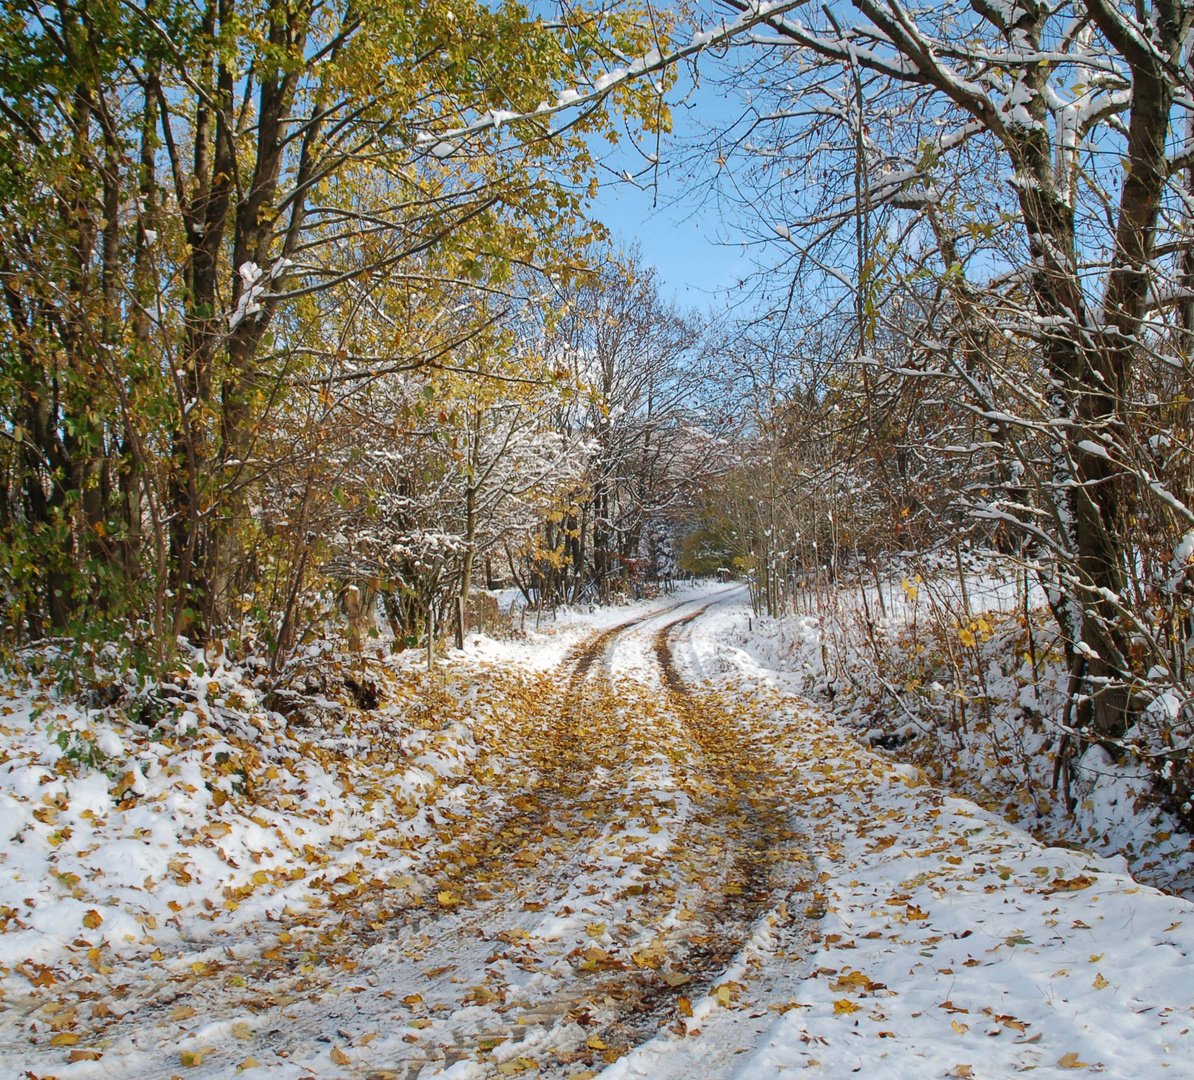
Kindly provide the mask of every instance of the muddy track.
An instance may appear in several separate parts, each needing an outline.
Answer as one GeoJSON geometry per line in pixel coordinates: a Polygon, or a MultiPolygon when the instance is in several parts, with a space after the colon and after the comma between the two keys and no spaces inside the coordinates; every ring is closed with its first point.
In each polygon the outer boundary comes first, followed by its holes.
{"type": "Polygon", "coordinates": [[[584,706],[585,683],[591,669],[618,636],[656,615],[627,621],[605,630],[573,652],[563,663],[571,670],[561,701],[548,702],[544,725],[544,746],[534,759],[539,781],[526,791],[519,805],[486,822],[480,838],[462,841],[470,856],[466,867],[434,873],[441,885],[461,889],[465,903],[472,904],[490,899],[486,886],[500,879],[502,888],[514,888],[517,883],[510,878],[533,879],[541,873],[537,865],[518,857],[528,851],[534,838],[551,836],[558,831],[554,821],[589,784],[588,771],[578,767],[584,756],[575,730],[584,706]]]}
{"type": "MultiPolygon", "coordinates": [[[[786,814],[768,780],[746,766],[749,749],[740,743],[741,733],[728,715],[711,714],[679,676],[672,655],[671,641],[674,631],[689,625],[707,611],[716,600],[683,617],[667,623],[655,633],[652,646],[671,709],[679,714],[691,739],[703,754],[716,792],[704,810],[710,831],[720,834],[733,847],[724,865],[722,880],[714,886],[685,933],[672,935],[668,957],[671,974],[683,973],[685,981],[677,982],[657,970],[610,971],[600,979],[600,993],[618,1002],[620,1016],[594,1029],[599,1038],[628,1051],[648,1040],[669,1023],[677,1034],[685,1033],[680,999],[694,1000],[708,992],[747,941],[755,924],[774,904],[777,890],[786,885],[780,862],[793,841],[786,814]]],[[[580,705],[584,676],[591,664],[619,634],[636,626],[638,621],[605,632],[586,652],[573,675],[571,711],[580,705]]]]}

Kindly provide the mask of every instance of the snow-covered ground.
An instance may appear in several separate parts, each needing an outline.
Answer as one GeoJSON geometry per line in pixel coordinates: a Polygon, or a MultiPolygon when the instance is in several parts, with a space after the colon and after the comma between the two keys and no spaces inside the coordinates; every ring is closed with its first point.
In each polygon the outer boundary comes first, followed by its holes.
{"type": "Polygon", "coordinates": [[[410,653],[363,666],[347,658],[311,657],[340,674],[340,685],[309,688],[309,712],[288,722],[256,700],[251,673],[210,659],[179,674],[177,707],[152,728],[121,723],[110,708],[72,703],[35,673],[7,686],[0,746],[0,1077],[363,1077],[379,1080],[512,1076],[751,1080],[791,1075],[997,1078],[1032,1069],[1044,1075],[1192,1076],[1194,904],[1132,881],[1123,861],[1045,845],[992,812],[937,789],[924,772],[865,745],[854,728],[809,704],[794,654],[750,617],[741,589],[709,587],[639,605],[571,614],[518,642],[472,637],[425,674],[410,653]],[[373,688],[378,701],[354,708],[344,679],[373,688]]]}
{"type": "MultiPolygon", "coordinates": [[[[1048,846],[969,801],[942,795],[920,771],[861,745],[855,734],[801,701],[798,676],[770,668],[750,649],[746,606],[722,605],[692,626],[688,649],[693,667],[772,717],[778,733],[776,751],[791,768],[790,806],[816,857],[817,880],[807,897],[807,913],[817,921],[802,981],[790,1006],[779,1018],[737,1017],[757,1029],[754,1046],[727,1075],[742,1080],[802,1074],[842,1077],[858,1073],[886,1078],[1009,1077],[1031,1069],[1044,1076],[1090,1071],[1123,1077],[1192,1076],[1190,1031],[1194,1026],[1194,904],[1132,881],[1122,859],[1100,859],[1085,852],[1048,846]]],[[[669,1069],[671,1037],[641,1046],[604,1074],[607,1078],[685,1076],[669,1069]]]]}

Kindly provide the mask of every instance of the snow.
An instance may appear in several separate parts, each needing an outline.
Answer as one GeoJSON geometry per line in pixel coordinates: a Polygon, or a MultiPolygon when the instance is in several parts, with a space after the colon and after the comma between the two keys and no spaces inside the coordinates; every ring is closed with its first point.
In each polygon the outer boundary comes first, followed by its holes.
{"type": "MultiPolygon", "coordinates": [[[[750,610],[726,605],[695,623],[692,651],[702,671],[721,670],[724,683],[767,703],[787,729],[793,805],[809,834],[819,881],[812,903],[824,909],[794,1004],[777,1018],[741,1017],[736,1022],[760,1028],[751,1053],[724,1073],[688,1073],[751,1080],[801,1073],[838,1078],[859,1072],[890,1078],[946,1076],[1009,1077],[1027,1070],[1058,1076],[1075,1069],[1122,1077],[1180,1075],[1188,1063],[1191,1017],[1189,953],[1194,944],[1194,904],[1133,881],[1122,858],[1101,858],[1079,850],[1049,846],[968,800],[942,795],[921,771],[861,746],[853,732],[809,707],[797,690],[797,679],[762,662],[742,629],[750,610]]],[[[605,1078],[680,1076],[667,1065],[675,1040],[670,1036],[647,1043],[602,1074],[605,1078]]],[[[1082,764],[1106,767],[1092,750],[1082,764]]]]}
{"type": "MultiPolygon", "coordinates": [[[[820,666],[832,609],[781,621],[754,618],[738,585],[695,587],[635,604],[565,612],[509,641],[474,635],[424,673],[421,653],[376,658],[365,668],[321,644],[306,659],[311,671],[372,672],[383,701],[373,713],[353,710],[329,683],[288,720],[263,708],[250,671],[198,651],[173,685],[176,702],[151,731],[63,698],[45,676],[10,677],[0,702],[0,855],[0,1077],[252,1077],[596,1075],[612,1080],[762,1080],[789,1075],[988,1078],[1095,1071],[1118,1077],[1188,1075],[1194,904],[1133,879],[1123,857],[1044,842],[991,809],[936,784],[918,765],[869,746],[843,692],[830,709],[808,700],[829,677],[820,666]],[[725,932],[701,913],[734,882],[751,824],[777,814],[759,858],[772,869],[732,953],[702,966],[689,936],[725,932]],[[625,995],[664,976],[678,996],[629,1043],[613,1046],[625,995]],[[664,642],[692,699],[679,705],[659,660],[664,642]],[[738,733],[737,744],[709,741],[717,731],[738,733]]],[[[1095,746],[1075,766],[1089,783],[1087,819],[1136,836],[1134,780],[1095,746]]],[[[970,601],[996,617],[1018,606],[1013,582],[974,574],[970,601]]],[[[891,621],[913,619],[938,582],[913,578],[884,597],[891,621]]]]}
{"type": "Polygon", "coordinates": [[[1183,536],[1179,544],[1175,547],[1173,555],[1173,569],[1178,570],[1186,570],[1194,556],[1194,530],[1189,530],[1183,536]]]}

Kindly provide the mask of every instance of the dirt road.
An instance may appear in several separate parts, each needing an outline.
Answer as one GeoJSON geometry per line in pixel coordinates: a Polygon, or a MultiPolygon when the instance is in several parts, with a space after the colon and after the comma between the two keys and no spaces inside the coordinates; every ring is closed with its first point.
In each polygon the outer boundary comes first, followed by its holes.
{"type": "Polygon", "coordinates": [[[219,1076],[357,1076],[381,1080],[535,1075],[547,1078],[589,1077],[665,1028],[676,1041],[675,1067],[698,1053],[676,1076],[717,1077],[751,1030],[740,1023],[713,1044],[689,1034],[786,1000],[783,956],[797,966],[803,931],[789,896],[808,887],[805,856],[789,830],[782,777],[740,709],[702,689],[673,653],[693,622],[716,599],[686,602],[599,633],[527,690],[523,706],[498,719],[478,720],[478,737],[485,745],[457,807],[440,811],[442,829],[398,903],[387,907],[339,905],[335,917],[308,914],[244,933],[205,973],[123,985],[101,1061],[68,1065],[39,1038],[35,1020],[24,1053],[32,1075],[219,1076]],[[765,978],[750,951],[770,953],[765,978]]]}

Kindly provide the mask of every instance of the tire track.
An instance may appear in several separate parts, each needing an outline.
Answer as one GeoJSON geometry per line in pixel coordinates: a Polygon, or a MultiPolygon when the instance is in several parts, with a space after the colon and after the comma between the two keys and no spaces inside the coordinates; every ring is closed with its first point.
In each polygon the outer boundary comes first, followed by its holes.
{"type": "MultiPolygon", "coordinates": [[[[298,919],[304,940],[325,939],[334,964],[312,970],[297,947],[263,970],[254,945],[280,930],[263,925],[226,955],[222,982],[242,970],[261,988],[255,1036],[243,1047],[277,1066],[332,1057],[337,1074],[384,1080],[427,1080],[467,1057],[486,1076],[505,1075],[499,1064],[522,1052],[544,1080],[563,1080],[579,1066],[597,1069],[656,1036],[662,1026],[685,1035],[688,1006],[713,989],[789,879],[786,853],[793,843],[775,792],[777,778],[760,768],[731,713],[717,698],[685,685],[675,666],[670,642],[718,600],[654,627],[693,600],[606,628],[571,652],[556,678],[535,684],[533,711],[515,717],[511,753],[488,759],[526,774],[500,778],[501,811],[449,823],[415,876],[421,884],[409,893],[388,895],[382,915],[370,908],[337,912],[337,925],[298,919]],[[670,847],[651,848],[637,824],[629,877],[610,871],[628,822],[660,810],[638,800],[652,775],[651,754],[662,747],[671,757],[677,795],[670,804],[670,847]],[[664,691],[614,676],[602,661],[638,633],[650,642],[664,691]],[[586,948],[584,919],[610,926],[596,961],[586,948]],[[551,924],[580,921],[565,939],[569,953],[553,946],[551,924]],[[590,915],[584,897],[601,890],[590,915]]],[[[134,1045],[148,1045],[171,1004],[186,1000],[214,1020],[246,1006],[245,995],[187,981],[142,997],[130,1031],[134,1045]]],[[[195,1070],[194,1077],[225,1075],[238,1046],[221,1044],[211,1066],[195,1070]]],[[[173,1076],[176,1069],[141,1060],[130,1072],[143,1078],[173,1076]]],[[[470,774],[484,806],[492,806],[480,771],[470,774]]]]}

